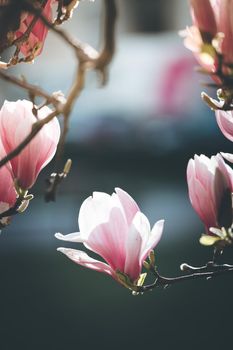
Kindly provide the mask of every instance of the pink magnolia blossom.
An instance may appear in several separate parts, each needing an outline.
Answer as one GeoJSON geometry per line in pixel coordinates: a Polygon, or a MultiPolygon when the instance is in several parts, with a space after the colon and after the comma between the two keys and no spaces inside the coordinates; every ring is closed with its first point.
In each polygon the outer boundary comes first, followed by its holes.
{"type": "MultiPolygon", "coordinates": [[[[230,75],[231,71],[227,64],[229,63],[233,63],[233,47],[232,43],[233,39],[233,0],[190,0],[191,12],[194,26],[193,26],[180,33],[185,37],[185,46],[191,50],[200,64],[209,72],[216,72],[219,64],[218,54],[223,55],[223,72],[230,75]]],[[[215,76],[211,77],[218,83],[220,82],[215,76]]]]}
{"type": "Polygon", "coordinates": [[[217,123],[220,129],[226,138],[233,142],[233,111],[228,111],[216,110],[215,112],[217,123]]]}
{"type": "MultiPolygon", "coordinates": [[[[46,25],[39,19],[38,19],[33,27],[27,40],[20,45],[20,50],[26,57],[30,56],[34,57],[40,54],[43,48],[44,42],[48,33],[48,29],[46,25]]],[[[23,13],[21,19],[20,26],[15,35],[17,39],[22,36],[27,30],[34,18],[34,14],[23,13]]],[[[50,22],[52,18],[52,5],[55,0],[48,0],[42,12],[43,16],[44,15],[50,22]]]]}
{"type": "Polygon", "coordinates": [[[80,232],[63,235],[57,232],[56,238],[66,241],[83,243],[85,247],[100,255],[106,262],[103,262],[92,258],[82,251],[66,248],[58,248],[58,250],[66,255],[77,264],[108,274],[117,280],[117,270],[129,277],[131,282],[135,284],[140,276],[143,262],[148,256],[149,252],[158,244],[162,234],[164,222],[163,220],[158,221],[151,230],[150,224],[146,216],[142,213],[134,200],[122,189],[116,188],[116,193],[110,195],[100,192],[94,192],[92,197],[88,197],[81,206],[78,219],[80,232]]]}
{"type": "Polygon", "coordinates": [[[222,216],[222,209],[224,205],[223,201],[227,198],[230,198],[229,207],[230,219],[227,218],[227,225],[229,224],[229,220],[231,221],[232,212],[231,205],[231,193],[233,189],[233,171],[229,166],[225,164],[220,154],[209,158],[204,155],[196,156],[195,154],[194,159],[190,159],[187,169],[187,178],[190,201],[193,207],[205,225],[207,233],[211,233],[208,230],[212,227],[218,227],[224,226],[221,216],[222,216]]]}
{"type": "MultiPolygon", "coordinates": [[[[26,147],[21,152],[21,153],[10,161],[12,170],[13,176],[17,181],[20,187],[25,190],[31,187],[36,180],[39,173],[51,160],[55,154],[60,135],[60,127],[57,119],[55,117],[53,120],[46,124],[26,147]]],[[[25,100],[19,100],[15,102],[4,101],[5,102],[0,111],[0,134],[6,154],[10,152],[18,146],[30,132],[34,123],[39,119],[42,119],[49,115],[52,111],[46,106],[38,110],[37,119],[32,111],[33,106],[32,102],[25,100]]]]}

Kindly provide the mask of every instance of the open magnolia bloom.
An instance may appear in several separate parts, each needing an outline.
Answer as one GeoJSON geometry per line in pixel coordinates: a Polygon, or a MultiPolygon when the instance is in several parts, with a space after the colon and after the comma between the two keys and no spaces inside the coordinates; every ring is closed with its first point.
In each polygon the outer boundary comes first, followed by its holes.
{"type": "Polygon", "coordinates": [[[76,263],[94,270],[105,273],[111,276],[119,282],[131,289],[135,288],[139,282],[143,262],[148,256],[150,252],[158,243],[162,235],[164,222],[163,220],[156,222],[152,229],[148,220],[131,197],[123,189],[116,188],[116,193],[110,195],[100,192],[94,192],[92,196],[88,197],[81,206],[78,219],[80,232],[63,235],[59,233],[55,235],[58,239],[66,241],[83,243],[85,247],[100,255],[106,262],[99,261],[92,258],[82,251],[66,248],[58,248],[58,250],[66,255],[76,263]]]}
{"type": "MultiPolygon", "coordinates": [[[[57,118],[53,118],[50,122],[43,126],[36,136],[32,140],[21,152],[18,156],[14,157],[10,162],[14,180],[16,180],[19,187],[20,187],[24,190],[31,188],[35,182],[39,173],[52,159],[56,151],[60,136],[60,127],[57,118]]],[[[33,125],[35,123],[39,120],[46,118],[52,111],[49,107],[45,106],[41,108],[37,111],[37,118],[33,113],[33,106],[32,102],[25,100],[20,100],[13,102],[5,101],[0,111],[0,135],[4,149],[7,154],[14,150],[30,133],[33,125]]]]}

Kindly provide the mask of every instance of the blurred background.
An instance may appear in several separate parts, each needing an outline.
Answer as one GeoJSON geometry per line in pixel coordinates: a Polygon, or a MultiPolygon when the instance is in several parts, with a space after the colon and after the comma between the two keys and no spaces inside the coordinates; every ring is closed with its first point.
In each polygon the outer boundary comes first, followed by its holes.
{"type": "MultiPolygon", "coordinates": [[[[200,100],[200,91],[205,90],[214,96],[214,92],[199,84],[208,80],[195,72],[196,64],[191,54],[184,47],[178,31],[190,23],[187,0],[117,0],[119,11],[116,54],[109,70],[109,83],[102,88],[95,72],[87,75],[86,87],[74,108],[63,162],[69,157],[74,161],[71,173],[61,186],[55,203],[44,203],[45,180],[53,170],[53,163],[41,173],[37,184],[32,190],[35,197],[26,213],[13,218],[11,225],[2,231],[0,238],[1,312],[0,341],[2,350],[25,349],[122,349],[161,348],[193,349],[204,348],[208,349],[231,348],[231,318],[233,281],[231,276],[221,277],[212,281],[192,281],[177,285],[165,290],[157,289],[143,296],[133,297],[130,293],[108,277],[76,265],[55,250],[58,246],[81,247],[76,245],[59,242],[54,237],[55,232],[71,233],[78,230],[77,222],[78,212],[82,201],[94,191],[113,192],[115,187],[121,187],[133,196],[152,224],[159,219],[165,218],[164,235],[156,250],[156,258],[161,274],[172,276],[179,275],[179,265],[184,262],[196,265],[204,264],[211,258],[212,250],[197,243],[204,228],[189,203],[186,182],[186,168],[188,160],[195,154],[204,153],[209,156],[219,151],[231,151],[232,146],[218,130],[213,113],[200,100]]],[[[10,70],[14,74],[23,75],[31,82],[41,85],[50,92],[61,90],[67,93],[75,70],[73,52],[51,32],[42,55],[31,65],[22,65],[10,70]]],[[[72,20],[63,26],[73,35],[97,47],[101,44],[101,21],[103,13],[102,1],[82,1],[72,20]]],[[[27,98],[23,91],[0,81],[0,101],[27,98]]],[[[223,262],[233,263],[232,252],[229,248],[224,254],[223,262]]]]}

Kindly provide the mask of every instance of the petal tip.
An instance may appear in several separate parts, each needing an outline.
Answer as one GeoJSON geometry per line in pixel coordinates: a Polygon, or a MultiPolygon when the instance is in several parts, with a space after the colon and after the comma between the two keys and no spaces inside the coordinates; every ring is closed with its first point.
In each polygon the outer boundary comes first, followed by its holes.
{"type": "Polygon", "coordinates": [[[58,246],[57,251],[65,254],[66,248],[60,247],[59,248],[58,246]]]}
{"type": "Polygon", "coordinates": [[[55,232],[54,237],[60,240],[63,240],[64,239],[64,235],[60,233],[56,233],[55,232]]]}

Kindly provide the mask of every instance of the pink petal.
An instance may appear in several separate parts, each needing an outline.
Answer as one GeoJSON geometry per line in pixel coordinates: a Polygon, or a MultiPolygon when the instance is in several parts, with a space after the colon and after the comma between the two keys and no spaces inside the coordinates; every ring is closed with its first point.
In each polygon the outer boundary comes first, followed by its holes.
{"type": "Polygon", "coordinates": [[[209,188],[214,180],[214,178],[215,171],[217,164],[215,158],[213,157],[210,159],[204,155],[203,154],[199,156],[195,155],[194,157],[195,165],[195,176],[200,182],[204,188],[208,191],[209,188]]]}
{"type": "Polygon", "coordinates": [[[220,129],[226,138],[227,138],[231,141],[233,141],[233,116],[232,111],[226,111],[217,110],[215,113],[217,122],[220,129]]]}
{"type": "MultiPolygon", "coordinates": [[[[9,163],[6,164],[6,165],[0,168],[0,202],[2,202],[6,203],[11,206],[15,205],[16,197],[16,192],[13,180],[11,167],[9,163]]],[[[6,154],[0,139],[0,159],[5,158],[6,154]]]]}
{"type": "Polygon", "coordinates": [[[194,180],[192,184],[194,191],[194,197],[193,197],[191,202],[198,215],[199,215],[201,219],[205,224],[205,225],[209,227],[211,226],[215,227],[217,222],[217,212],[216,203],[213,203],[210,194],[202,185],[199,181],[195,180],[194,180]]]}
{"type": "Polygon", "coordinates": [[[203,222],[207,225],[214,226],[216,223],[216,207],[215,196],[213,195],[214,183],[214,179],[213,174],[210,170],[210,165],[216,169],[216,160],[213,165],[210,161],[210,159],[204,156],[200,157],[195,155],[194,160],[192,158],[189,162],[187,168],[187,180],[188,184],[189,196],[192,206],[200,217],[203,222]]]}
{"type": "Polygon", "coordinates": [[[142,243],[142,237],[140,233],[133,223],[132,224],[129,230],[126,243],[126,258],[125,262],[124,273],[128,275],[130,278],[132,282],[136,281],[138,278],[140,274],[141,270],[140,255],[142,243]]]}
{"type": "Polygon", "coordinates": [[[125,257],[125,244],[126,236],[128,231],[128,227],[122,212],[119,208],[113,208],[110,213],[109,220],[108,222],[100,224],[96,226],[87,239],[84,244],[89,249],[102,256],[105,261],[111,266],[113,270],[119,269],[120,271],[124,271],[125,257]]]}
{"type": "Polygon", "coordinates": [[[219,170],[222,174],[224,178],[224,180],[221,180],[225,182],[225,188],[228,187],[232,193],[233,189],[232,183],[233,181],[233,171],[231,167],[230,167],[225,163],[223,158],[221,154],[217,154],[215,157],[217,161],[219,170]]]}
{"type": "Polygon", "coordinates": [[[192,13],[194,22],[197,27],[203,32],[207,32],[215,36],[217,29],[214,13],[214,12],[211,5],[209,0],[191,0],[192,13]]]}
{"type": "Polygon", "coordinates": [[[217,168],[218,164],[215,156],[210,159],[203,155],[199,156],[195,155],[194,160],[190,160],[188,164],[187,171],[187,177],[189,193],[189,197],[192,205],[201,219],[207,227],[208,225],[212,226],[216,225],[218,205],[218,199],[216,196],[215,185],[217,168]]]}
{"type": "Polygon", "coordinates": [[[115,188],[116,193],[118,197],[123,208],[128,225],[130,226],[136,213],[140,210],[137,204],[131,196],[126,192],[119,188],[115,188]]]}
{"type": "Polygon", "coordinates": [[[221,52],[224,56],[224,62],[231,63],[233,59],[233,48],[232,44],[233,36],[233,2],[230,0],[221,0],[221,2],[219,8],[219,16],[218,31],[224,33],[224,36],[221,49],[221,52]]]}
{"type": "Polygon", "coordinates": [[[136,280],[140,274],[143,262],[145,258],[148,253],[158,242],[161,236],[163,227],[163,220],[157,223],[151,233],[150,224],[146,216],[142,212],[137,212],[134,218],[128,234],[126,245],[126,257],[125,272],[131,277],[132,281],[136,280]],[[158,225],[158,231],[156,229],[158,225]]]}
{"type": "Polygon", "coordinates": [[[107,266],[107,264],[92,258],[85,253],[85,252],[73,249],[61,247],[57,249],[58,251],[64,254],[70,259],[76,263],[82,266],[92,269],[96,271],[105,273],[114,277],[115,276],[114,272],[108,264],[107,266]]]}

